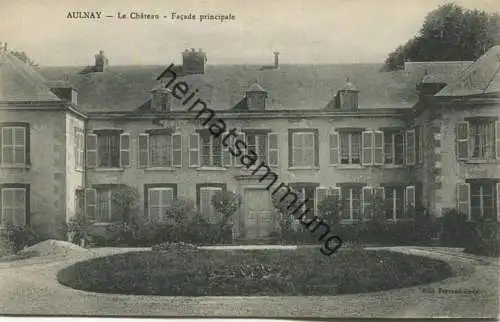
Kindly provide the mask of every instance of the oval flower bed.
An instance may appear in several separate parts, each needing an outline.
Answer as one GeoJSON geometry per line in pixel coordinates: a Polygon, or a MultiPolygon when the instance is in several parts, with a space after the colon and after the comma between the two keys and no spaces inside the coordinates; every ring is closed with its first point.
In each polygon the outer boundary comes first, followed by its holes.
{"type": "Polygon", "coordinates": [[[294,251],[286,250],[200,250],[182,253],[176,252],[135,252],[94,259],[74,264],[60,271],[57,276],[60,283],[73,288],[88,291],[108,293],[178,296],[257,296],[330,295],[368,292],[407,287],[439,281],[452,275],[450,267],[444,262],[426,258],[386,251],[344,251],[328,257],[310,249],[299,249],[294,251]]]}

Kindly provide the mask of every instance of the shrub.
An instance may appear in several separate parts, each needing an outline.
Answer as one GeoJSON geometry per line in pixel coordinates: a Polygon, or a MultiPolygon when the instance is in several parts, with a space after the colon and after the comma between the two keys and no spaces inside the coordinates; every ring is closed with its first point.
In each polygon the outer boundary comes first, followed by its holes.
{"type": "Polygon", "coordinates": [[[222,215],[222,217],[217,223],[216,227],[214,227],[215,233],[219,241],[227,241],[228,239],[232,240],[232,224],[228,224],[231,218],[236,212],[239,208],[241,204],[241,197],[237,193],[231,192],[219,191],[213,196],[212,200],[212,204],[218,213],[222,215]],[[228,231],[231,231],[230,236],[228,236],[228,231]]]}
{"type": "Polygon", "coordinates": [[[24,227],[18,225],[8,224],[0,230],[0,244],[2,255],[16,254],[25,247],[25,240],[26,242],[25,236],[26,236],[25,232],[24,227]]]}
{"type": "Polygon", "coordinates": [[[168,251],[173,252],[184,253],[190,251],[197,251],[198,249],[195,245],[187,243],[181,242],[165,242],[160,244],[152,246],[152,251],[168,251]]]}
{"type": "Polygon", "coordinates": [[[330,226],[337,226],[340,222],[342,218],[341,215],[343,205],[341,201],[338,196],[334,195],[329,195],[319,203],[318,206],[319,217],[323,218],[330,226]]]}
{"type": "Polygon", "coordinates": [[[138,190],[134,187],[123,184],[121,184],[115,189],[113,189],[112,194],[113,212],[120,215],[120,220],[125,223],[129,224],[134,223],[135,220],[134,215],[139,213],[139,204],[140,196],[138,190]]]}
{"type": "Polygon", "coordinates": [[[472,236],[473,230],[473,224],[467,223],[467,219],[465,215],[459,212],[454,209],[449,209],[444,215],[441,220],[441,230],[440,241],[443,245],[464,247],[472,236]]]}
{"type": "Polygon", "coordinates": [[[471,253],[479,255],[490,256],[500,256],[500,223],[495,221],[480,219],[473,223],[474,228],[472,236],[467,242],[467,244],[465,248],[465,252],[471,253]]]}

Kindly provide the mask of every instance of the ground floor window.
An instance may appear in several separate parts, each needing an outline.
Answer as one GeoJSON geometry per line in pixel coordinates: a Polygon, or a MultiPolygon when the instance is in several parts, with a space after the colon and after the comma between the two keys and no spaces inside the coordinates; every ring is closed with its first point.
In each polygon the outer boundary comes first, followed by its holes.
{"type": "Polygon", "coordinates": [[[148,204],[148,211],[149,219],[155,221],[172,225],[175,224],[174,218],[169,218],[167,215],[167,210],[172,204],[174,200],[174,189],[171,187],[150,187],[147,192],[148,204]]]}
{"type": "Polygon", "coordinates": [[[358,187],[341,187],[342,212],[342,219],[347,220],[356,220],[361,218],[362,210],[362,187],[360,186],[358,187]]]}
{"type": "Polygon", "coordinates": [[[386,219],[395,221],[399,219],[403,218],[404,212],[404,193],[405,187],[385,187],[385,199],[386,219]]]}
{"type": "Polygon", "coordinates": [[[197,201],[198,209],[203,217],[210,223],[217,223],[220,219],[214,206],[212,202],[213,198],[216,193],[221,191],[225,191],[225,184],[198,184],[197,187],[197,201]]]}
{"type": "Polygon", "coordinates": [[[10,224],[18,226],[23,226],[27,224],[27,211],[29,200],[27,187],[23,187],[15,185],[11,187],[7,186],[1,187],[1,226],[10,224]]]}
{"type": "Polygon", "coordinates": [[[470,185],[470,196],[471,210],[472,218],[481,218],[495,220],[496,218],[496,191],[495,183],[474,183],[470,185]]]}

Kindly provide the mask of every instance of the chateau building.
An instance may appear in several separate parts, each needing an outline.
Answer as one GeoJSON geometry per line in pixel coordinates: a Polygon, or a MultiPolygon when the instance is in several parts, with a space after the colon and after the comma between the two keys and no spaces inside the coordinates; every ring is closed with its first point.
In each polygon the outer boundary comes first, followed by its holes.
{"type": "Polygon", "coordinates": [[[231,128],[238,128],[238,134],[283,182],[290,184],[309,200],[307,206],[315,210],[319,201],[330,193],[338,194],[345,206],[342,224],[350,224],[362,216],[371,216],[373,198],[378,195],[385,200],[387,224],[401,220],[405,212],[416,207],[429,209],[436,217],[455,207],[473,220],[478,216],[500,220],[500,46],[495,46],[474,62],[407,62],[403,71],[381,72],[378,64],[326,65],[279,65],[278,53],[274,53],[274,64],[269,66],[229,65],[211,66],[204,51],[188,50],[182,53],[182,63],[165,74],[169,61],[163,66],[113,66],[102,50],[97,54],[94,66],[32,68],[4,49],[0,51],[0,196],[1,224],[29,224],[53,237],[61,237],[63,224],[80,211],[96,222],[122,221],[120,210],[114,204],[113,191],[122,184],[136,187],[142,199],[140,215],[159,222],[168,222],[163,212],[177,196],[192,199],[210,222],[216,215],[210,201],[216,190],[235,191],[242,195],[243,205],[234,220],[234,237],[241,239],[264,239],[278,227],[266,181],[241,164],[197,118],[198,111],[190,111],[167,85],[173,77],[184,82],[231,128]]]}

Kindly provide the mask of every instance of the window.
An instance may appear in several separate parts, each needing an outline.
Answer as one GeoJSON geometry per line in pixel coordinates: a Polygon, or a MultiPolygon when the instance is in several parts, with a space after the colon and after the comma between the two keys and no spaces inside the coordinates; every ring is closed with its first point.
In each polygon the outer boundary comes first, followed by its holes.
{"type": "Polygon", "coordinates": [[[385,131],[384,134],[384,163],[389,164],[402,165],[404,161],[404,137],[403,132],[385,131]]]}
{"type": "Polygon", "coordinates": [[[5,225],[9,224],[23,226],[27,223],[27,207],[29,202],[29,198],[27,196],[27,189],[22,187],[2,187],[1,190],[1,225],[5,225]]]}
{"type": "Polygon", "coordinates": [[[316,149],[315,145],[317,144],[314,132],[292,132],[292,167],[311,167],[317,165],[316,160],[316,149]]]}
{"type": "Polygon", "coordinates": [[[403,218],[404,212],[404,197],[405,189],[402,185],[401,187],[385,187],[385,192],[386,214],[386,219],[395,221],[403,218]]]}
{"type": "Polygon", "coordinates": [[[361,164],[361,132],[340,132],[340,146],[341,164],[361,164]]]}
{"type": "Polygon", "coordinates": [[[488,160],[496,158],[500,159],[500,143],[500,129],[499,122],[489,119],[474,119],[467,122],[461,122],[456,125],[456,154],[458,160],[488,160]]]}
{"type": "Polygon", "coordinates": [[[497,220],[499,211],[497,202],[500,202],[500,198],[499,184],[495,182],[489,181],[474,180],[469,183],[461,184],[462,183],[457,184],[457,210],[467,216],[468,220],[482,218],[490,220],[497,220]]]}
{"type": "Polygon", "coordinates": [[[119,158],[120,154],[119,141],[119,134],[103,134],[98,136],[98,167],[106,167],[110,168],[115,167],[119,167],[119,158]]]}
{"type": "Polygon", "coordinates": [[[260,160],[267,160],[267,134],[259,134],[247,133],[246,137],[248,150],[253,150],[256,154],[260,160]]]}
{"type": "Polygon", "coordinates": [[[374,212],[380,209],[381,204],[385,198],[385,192],[384,187],[372,187],[366,186],[362,188],[362,211],[364,219],[370,219],[374,216],[374,212]]]}
{"type": "Polygon", "coordinates": [[[383,164],[383,132],[377,131],[362,131],[362,165],[379,165],[383,164]]]}
{"type": "Polygon", "coordinates": [[[83,169],[84,165],[84,133],[82,129],[78,128],[74,128],[74,150],[75,168],[78,169],[83,169]]]}
{"type": "Polygon", "coordinates": [[[28,126],[23,126],[9,126],[1,127],[1,133],[0,131],[1,139],[1,164],[9,166],[10,165],[24,165],[28,164],[27,156],[28,156],[27,138],[29,137],[27,134],[28,126]]]}
{"type": "Polygon", "coordinates": [[[106,130],[104,131],[98,131],[97,134],[93,133],[87,135],[87,167],[92,168],[96,167],[107,168],[111,168],[126,167],[130,165],[130,134],[126,133],[119,133],[120,131],[111,130],[111,131],[106,130]]]}
{"type": "Polygon", "coordinates": [[[166,211],[172,203],[174,199],[174,189],[170,187],[156,187],[147,189],[148,207],[148,212],[149,220],[154,221],[165,223],[172,225],[175,224],[174,218],[166,218],[166,211]]]}
{"type": "MultiPolygon", "coordinates": [[[[316,185],[312,184],[294,184],[291,186],[299,198],[295,201],[295,205],[299,205],[303,203],[303,201],[307,199],[305,203],[296,213],[291,215],[293,217],[292,228],[294,231],[298,231],[302,228],[299,220],[297,217],[308,209],[310,210],[306,214],[306,220],[313,218],[316,213],[317,208],[316,207],[316,185]]],[[[294,210],[296,209],[292,208],[294,210]]]]}
{"type": "Polygon", "coordinates": [[[362,196],[362,187],[361,186],[357,187],[341,187],[341,199],[343,204],[342,209],[342,218],[345,220],[351,220],[349,221],[358,220],[361,218],[362,210],[362,202],[361,204],[362,196]]]}
{"type": "Polygon", "coordinates": [[[112,220],[112,188],[108,187],[103,188],[97,187],[99,188],[88,188],[84,189],[84,193],[85,215],[87,219],[91,221],[102,222],[108,222],[112,220]]]}
{"type": "Polygon", "coordinates": [[[223,191],[223,188],[220,186],[200,186],[198,189],[198,207],[203,217],[207,219],[209,223],[217,223],[219,219],[218,215],[215,208],[212,203],[212,200],[215,194],[220,191],[223,191]]]}
{"type": "Polygon", "coordinates": [[[217,138],[209,133],[203,133],[203,135],[200,135],[201,147],[201,151],[200,155],[201,159],[201,166],[210,167],[222,167],[222,148],[223,146],[221,140],[222,137],[220,136],[217,138]]]}

